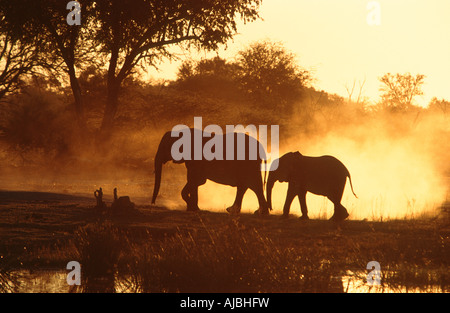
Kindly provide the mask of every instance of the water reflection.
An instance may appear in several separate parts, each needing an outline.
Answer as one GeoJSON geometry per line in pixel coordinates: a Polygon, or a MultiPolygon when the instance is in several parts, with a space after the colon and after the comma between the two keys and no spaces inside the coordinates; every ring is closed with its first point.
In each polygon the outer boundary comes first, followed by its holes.
{"type": "Polygon", "coordinates": [[[435,285],[424,285],[419,287],[415,286],[405,286],[398,284],[389,284],[385,283],[378,286],[374,285],[372,286],[366,283],[366,280],[362,277],[365,277],[365,272],[357,272],[347,271],[347,275],[342,276],[342,281],[344,292],[349,293],[441,293],[446,292],[441,286],[435,285]]]}
{"type": "Polygon", "coordinates": [[[114,275],[102,277],[94,277],[84,280],[82,278],[82,283],[79,287],[75,285],[71,286],[67,284],[67,271],[53,270],[35,271],[22,270],[18,271],[12,271],[9,276],[15,279],[3,283],[8,283],[9,287],[5,292],[26,293],[70,293],[75,292],[98,293],[102,293],[127,292],[124,288],[124,284],[114,278],[114,275]]]}
{"type": "MultiPolygon", "coordinates": [[[[118,279],[113,276],[91,278],[86,281],[82,281],[82,286],[69,286],[66,281],[67,275],[66,271],[29,271],[23,270],[10,273],[15,277],[15,287],[9,292],[26,293],[66,293],[75,292],[98,293],[121,293],[134,292],[140,289],[134,286],[132,280],[126,278],[118,279]]],[[[348,275],[341,277],[343,292],[352,293],[440,293],[444,292],[440,286],[425,286],[422,288],[414,287],[414,288],[402,286],[398,287],[386,286],[369,286],[360,278],[361,276],[351,272],[347,272],[348,275]]]]}
{"type": "Polygon", "coordinates": [[[67,275],[67,271],[32,271],[23,270],[19,271],[14,271],[10,273],[15,279],[13,289],[12,291],[20,293],[66,293],[70,291],[70,287],[67,283],[66,279],[67,275]]]}

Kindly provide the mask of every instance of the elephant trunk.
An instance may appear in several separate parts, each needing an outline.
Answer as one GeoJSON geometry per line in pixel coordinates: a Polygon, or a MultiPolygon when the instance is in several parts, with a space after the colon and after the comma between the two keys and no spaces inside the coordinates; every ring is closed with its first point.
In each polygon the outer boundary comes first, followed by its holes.
{"type": "Polygon", "coordinates": [[[152,199],[152,204],[156,203],[155,202],[160,188],[162,171],[163,161],[159,148],[155,158],[154,168],[155,178],[153,194],[152,199]]]}
{"type": "Polygon", "coordinates": [[[276,173],[276,171],[270,171],[269,174],[268,181],[267,179],[266,191],[267,201],[269,208],[270,209],[272,210],[273,209],[272,204],[272,191],[274,184],[278,179],[276,173]]]}

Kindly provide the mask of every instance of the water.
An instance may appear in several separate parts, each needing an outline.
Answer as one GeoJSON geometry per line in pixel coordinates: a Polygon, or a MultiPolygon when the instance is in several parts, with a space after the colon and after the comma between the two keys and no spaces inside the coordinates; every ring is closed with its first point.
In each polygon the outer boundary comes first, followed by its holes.
{"type": "Polygon", "coordinates": [[[49,271],[32,271],[22,270],[10,272],[15,282],[11,282],[12,291],[11,289],[9,292],[25,293],[66,293],[70,291],[70,287],[67,283],[66,279],[67,275],[67,271],[49,271]]]}
{"type": "MultiPolygon", "coordinates": [[[[35,271],[19,270],[21,271],[10,272],[15,279],[15,283],[11,284],[13,289],[7,292],[24,293],[59,293],[80,292],[83,288],[76,288],[68,285],[66,280],[68,271],[55,270],[35,271]]],[[[436,293],[440,293],[444,292],[440,286],[426,286],[422,288],[408,288],[404,286],[399,287],[379,286],[369,286],[362,278],[365,273],[355,273],[347,270],[347,275],[340,277],[342,283],[343,291],[349,293],[436,293]]],[[[114,285],[114,291],[118,293],[123,293],[132,292],[136,289],[129,280],[115,280],[114,285]]],[[[102,289],[100,285],[99,292],[107,292],[107,289],[102,289]]]]}
{"type": "MultiPolygon", "coordinates": [[[[81,287],[68,285],[67,278],[68,271],[58,270],[46,270],[36,271],[21,270],[17,271],[13,271],[10,273],[14,280],[10,282],[11,289],[6,292],[23,293],[60,293],[79,292],[83,289],[81,287]]],[[[116,281],[114,288],[115,292],[121,293],[129,291],[129,289],[125,283],[121,281],[116,281]]],[[[108,284],[105,279],[100,278],[99,280],[102,285],[96,284],[97,292],[109,292],[108,288],[108,284]]]]}
{"type": "Polygon", "coordinates": [[[342,277],[343,290],[347,293],[442,293],[444,292],[441,287],[436,285],[419,287],[394,286],[378,285],[372,285],[367,284],[365,280],[360,278],[365,276],[367,274],[364,272],[357,272],[347,271],[346,275],[342,277]]]}

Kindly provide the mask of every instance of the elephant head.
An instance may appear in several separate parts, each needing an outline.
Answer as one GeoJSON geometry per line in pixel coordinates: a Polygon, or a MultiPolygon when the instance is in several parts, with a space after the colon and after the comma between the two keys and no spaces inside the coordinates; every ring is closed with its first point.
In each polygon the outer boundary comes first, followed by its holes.
{"type": "Polygon", "coordinates": [[[159,145],[154,161],[154,166],[155,180],[153,193],[152,200],[152,204],[154,204],[160,188],[162,171],[162,166],[169,161],[173,160],[171,153],[172,144],[178,139],[171,136],[171,132],[166,132],[162,138],[159,145]]]}
{"type": "Polygon", "coordinates": [[[285,182],[289,182],[295,168],[295,164],[302,155],[298,152],[293,153],[288,153],[284,155],[278,159],[274,160],[271,166],[268,177],[267,181],[266,190],[267,202],[271,210],[272,208],[272,190],[274,185],[276,181],[285,182]]]}

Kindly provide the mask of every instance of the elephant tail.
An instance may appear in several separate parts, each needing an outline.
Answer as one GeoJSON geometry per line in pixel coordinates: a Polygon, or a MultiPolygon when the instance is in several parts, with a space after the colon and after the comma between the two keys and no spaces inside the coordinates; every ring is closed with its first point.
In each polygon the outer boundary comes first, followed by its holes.
{"type": "Polygon", "coordinates": [[[262,160],[264,161],[264,179],[263,186],[263,190],[265,190],[266,183],[267,173],[267,161],[266,159],[262,160]]]}
{"type": "Polygon", "coordinates": [[[349,172],[348,175],[348,176],[352,192],[356,198],[358,198],[353,189],[351,177],[349,172]]]}
{"type": "MultiPolygon", "coordinates": [[[[267,178],[268,169],[267,166],[267,159],[263,159],[264,165],[264,177],[263,186],[263,190],[266,190],[267,178]]],[[[273,210],[271,209],[273,208],[269,207],[270,210],[273,210]]]]}

